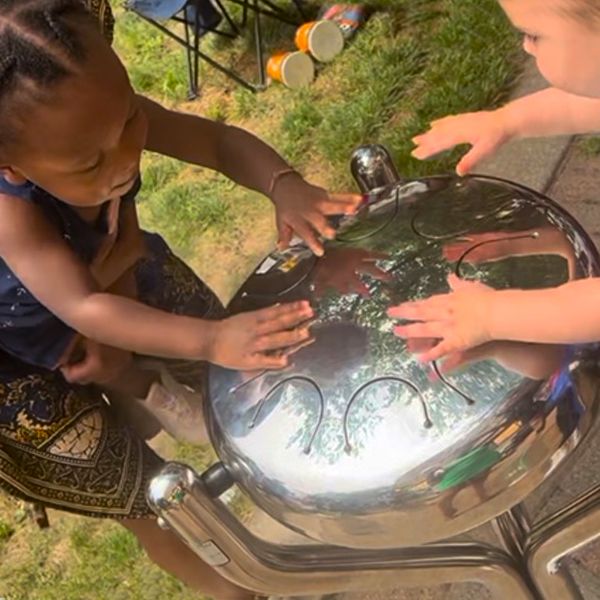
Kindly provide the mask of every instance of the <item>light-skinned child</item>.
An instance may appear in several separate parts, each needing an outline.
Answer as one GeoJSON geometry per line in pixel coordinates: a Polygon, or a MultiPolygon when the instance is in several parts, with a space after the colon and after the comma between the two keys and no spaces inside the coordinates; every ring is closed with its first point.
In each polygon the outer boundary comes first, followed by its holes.
{"type": "Polygon", "coordinates": [[[244,130],[168,110],[135,94],[124,69],[80,0],[0,0],[0,488],[22,498],[79,514],[116,519],[135,534],[155,562],[198,591],[216,598],[242,600],[253,596],[219,576],[171,533],[158,528],[144,497],[149,480],[163,462],[113,409],[112,392],[140,398],[159,387],[166,405],[178,392],[160,387],[175,379],[201,400],[207,362],[244,370],[285,367],[288,347],[309,342],[311,307],[303,301],[226,318],[218,299],[170,250],[160,236],[139,229],[135,205],[142,150],[150,150],[219,171],[238,183],[268,195],[274,202],[281,246],[286,246],[295,232],[319,255],[322,251],[320,238],[334,235],[326,215],[353,212],[361,199],[355,195],[333,195],[307,182],[268,146],[244,130]],[[157,358],[170,375],[163,381],[157,372],[139,367],[139,356],[157,358]]]}
{"type": "MultiPolygon", "coordinates": [[[[511,139],[600,131],[600,2],[596,0],[500,0],[500,4],[515,27],[523,33],[525,51],[535,58],[538,68],[549,84],[548,88],[512,102],[497,110],[449,116],[432,123],[429,131],[414,138],[416,148],[413,153],[416,158],[424,159],[459,144],[470,143],[471,149],[456,166],[459,176],[468,173],[482,159],[511,139]]],[[[497,340],[551,344],[568,344],[600,341],[600,279],[593,278],[569,282],[558,287],[538,290],[494,290],[478,282],[461,280],[454,276],[449,276],[450,292],[419,301],[405,303],[388,310],[391,317],[413,321],[395,328],[396,335],[409,339],[424,362],[445,358],[455,365],[461,363],[465,355],[476,353],[478,348],[497,340]]]]}

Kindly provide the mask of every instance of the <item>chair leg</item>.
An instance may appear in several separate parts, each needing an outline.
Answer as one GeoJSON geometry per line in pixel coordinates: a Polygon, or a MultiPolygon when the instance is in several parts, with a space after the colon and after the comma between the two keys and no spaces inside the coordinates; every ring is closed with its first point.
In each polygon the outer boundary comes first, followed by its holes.
{"type": "Polygon", "coordinates": [[[561,563],[561,559],[570,553],[600,536],[600,485],[596,485],[553,515],[533,527],[526,553],[526,557],[529,571],[544,600],[582,600],[582,595],[568,570],[561,563]]]}
{"type": "Polygon", "coordinates": [[[196,98],[198,94],[199,78],[199,44],[200,40],[199,29],[200,24],[199,21],[199,12],[197,9],[195,12],[194,33],[193,31],[194,39],[194,70],[193,68],[194,80],[193,87],[194,91],[194,95],[192,99],[196,98]]]}
{"type": "Polygon", "coordinates": [[[249,3],[249,0],[243,0],[242,5],[242,14],[241,27],[243,28],[246,26],[247,22],[249,3]]]}
{"type": "MultiPolygon", "coordinates": [[[[188,71],[188,80],[189,84],[188,97],[190,99],[195,99],[198,94],[198,81],[197,72],[194,71],[194,67],[191,42],[190,37],[190,32],[188,24],[184,23],[185,46],[186,52],[186,59],[188,71]]],[[[170,35],[173,38],[179,40],[176,36],[161,26],[159,28],[170,35]]]]}
{"type": "Polygon", "coordinates": [[[140,17],[185,48],[187,63],[189,82],[189,91],[190,99],[194,99],[198,96],[199,86],[199,61],[202,60],[214,68],[227,76],[240,85],[251,91],[258,91],[264,89],[266,84],[266,78],[264,72],[264,66],[262,58],[262,37],[260,51],[261,61],[259,64],[259,82],[255,84],[248,81],[243,78],[234,71],[222,65],[205,53],[200,50],[199,43],[200,36],[197,36],[184,25],[184,38],[181,37],[162,24],[138,13],[140,17]]]}
{"type": "MultiPolygon", "coordinates": [[[[256,54],[258,73],[259,86],[265,86],[266,82],[265,67],[263,53],[263,46],[261,26],[261,18],[259,12],[256,12],[254,26],[255,32],[256,54]]],[[[254,6],[257,9],[259,0],[253,0],[254,6]]]]}
{"type": "MultiPolygon", "coordinates": [[[[222,3],[221,0],[214,0],[218,7],[220,11],[226,20],[229,26],[236,36],[240,34],[239,27],[235,23],[222,3]]],[[[246,15],[244,13],[242,20],[242,27],[245,23],[246,15]]]]}

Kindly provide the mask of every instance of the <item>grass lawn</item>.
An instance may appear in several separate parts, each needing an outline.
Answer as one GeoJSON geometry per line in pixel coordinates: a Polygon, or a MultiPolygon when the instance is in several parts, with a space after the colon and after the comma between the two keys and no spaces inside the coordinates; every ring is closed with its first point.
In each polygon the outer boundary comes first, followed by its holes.
{"type": "MultiPolygon", "coordinates": [[[[349,154],[358,144],[375,141],[383,143],[391,150],[400,173],[409,176],[450,170],[456,159],[455,153],[422,164],[410,158],[411,137],[424,130],[432,119],[451,113],[490,107],[500,103],[519,68],[519,43],[494,0],[378,0],[365,27],[334,62],[320,69],[316,82],[305,90],[291,91],[276,83],[260,94],[247,92],[207,67],[200,99],[185,103],[187,86],[184,53],[132,14],[118,10],[116,47],[127,65],[136,89],[166,104],[248,128],[269,142],[315,183],[337,190],[354,189],[348,170],[349,154]]],[[[116,524],[51,512],[52,529],[41,531],[26,517],[22,503],[0,496],[0,596],[12,600],[148,599],[170,597],[184,600],[198,597],[148,563],[132,538],[116,524]]],[[[140,214],[145,227],[159,230],[225,300],[229,297],[259,258],[270,248],[274,238],[271,206],[266,199],[239,189],[221,176],[155,156],[146,156],[140,214]]],[[[205,40],[206,47],[246,72],[253,68],[250,40],[243,38],[226,48],[221,40],[205,40]]],[[[272,50],[292,47],[293,29],[273,22],[265,24],[265,34],[272,50]]],[[[200,465],[210,460],[205,452],[171,444],[166,453],[200,465]]]]}

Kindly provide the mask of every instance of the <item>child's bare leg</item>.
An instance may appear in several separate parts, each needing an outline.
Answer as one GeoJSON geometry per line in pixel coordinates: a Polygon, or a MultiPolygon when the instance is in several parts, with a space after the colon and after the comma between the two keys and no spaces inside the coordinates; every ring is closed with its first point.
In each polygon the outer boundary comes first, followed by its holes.
{"type": "Polygon", "coordinates": [[[162,427],[159,421],[142,406],[136,399],[146,398],[152,384],[158,380],[158,373],[142,369],[133,361],[131,367],[106,385],[106,393],[115,411],[120,414],[122,419],[130,425],[142,439],[151,439],[161,431],[162,427]]]}
{"type": "Polygon", "coordinates": [[[155,519],[126,519],[118,522],[134,533],[152,561],[163,569],[176,577],[194,590],[208,595],[217,600],[250,600],[254,597],[253,593],[238,587],[221,576],[201,559],[171,531],[161,529],[157,524],[155,519]]]}
{"type": "Polygon", "coordinates": [[[122,394],[141,399],[146,397],[153,382],[159,381],[159,373],[141,368],[138,363],[134,360],[128,368],[117,377],[105,384],[108,389],[122,394]]]}
{"type": "Polygon", "coordinates": [[[146,363],[134,363],[123,373],[108,384],[108,395],[117,409],[144,439],[149,439],[163,429],[176,439],[194,444],[205,444],[209,439],[203,415],[203,394],[179,383],[161,363],[146,363]]]}

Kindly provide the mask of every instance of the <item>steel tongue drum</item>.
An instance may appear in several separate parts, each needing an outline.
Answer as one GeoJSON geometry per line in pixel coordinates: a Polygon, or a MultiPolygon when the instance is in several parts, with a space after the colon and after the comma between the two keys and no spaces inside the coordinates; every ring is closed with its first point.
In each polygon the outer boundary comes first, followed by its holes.
{"type": "MultiPolygon", "coordinates": [[[[569,455],[589,430],[596,410],[594,347],[557,348],[532,345],[512,352],[506,342],[483,347],[477,359],[458,371],[444,374],[437,365],[423,365],[392,332],[394,324],[386,310],[395,304],[448,291],[448,273],[497,288],[541,289],[600,274],[598,257],[592,242],[574,219],[548,198],[511,182],[483,176],[458,177],[447,175],[410,180],[400,179],[385,148],[376,145],[360,147],[352,157],[351,168],[366,201],[357,215],[339,218],[337,239],[327,242],[325,255],[318,259],[302,244],[266,257],[231,302],[232,313],[308,298],[315,310],[314,343],[294,352],[290,367],[282,371],[236,372],[211,366],[206,414],[212,441],[222,464],[216,487],[228,479],[237,483],[260,508],[288,527],[320,542],[354,548],[399,548],[444,539],[484,523],[524,499],[569,455]],[[524,366],[536,364],[534,376],[524,366]]],[[[150,490],[150,501],[167,511],[163,485],[150,490]]]]}

